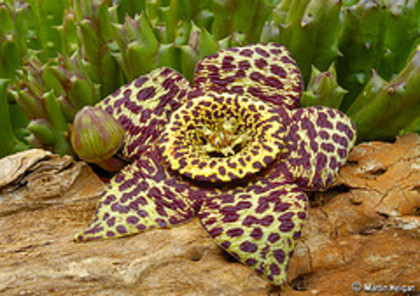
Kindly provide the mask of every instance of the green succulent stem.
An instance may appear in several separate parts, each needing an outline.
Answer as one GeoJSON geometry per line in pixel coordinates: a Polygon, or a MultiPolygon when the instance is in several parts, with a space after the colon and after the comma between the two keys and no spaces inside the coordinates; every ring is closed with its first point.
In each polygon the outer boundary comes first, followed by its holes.
{"type": "Polygon", "coordinates": [[[6,156],[6,155],[14,153],[25,150],[30,148],[26,143],[22,142],[17,138],[12,125],[12,121],[10,117],[10,112],[6,89],[8,85],[8,80],[4,79],[0,79],[0,140],[0,157],[6,156]]]}
{"type": "Polygon", "coordinates": [[[349,116],[354,120],[358,128],[359,137],[363,140],[370,140],[379,138],[383,139],[392,140],[396,134],[412,122],[420,113],[420,45],[417,50],[401,73],[389,82],[382,85],[378,92],[373,92],[367,89],[363,105],[356,100],[357,106],[350,108],[349,116]]]}
{"type": "Polygon", "coordinates": [[[321,105],[330,107],[334,108],[338,108],[341,104],[343,97],[348,92],[338,85],[337,80],[337,75],[334,64],[331,64],[328,70],[324,72],[320,71],[312,65],[311,77],[308,84],[306,91],[302,92],[301,102],[302,106],[308,106],[321,105]]]}
{"type": "Polygon", "coordinates": [[[52,92],[46,92],[43,97],[45,104],[45,109],[54,131],[53,148],[54,152],[61,155],[67,154],[74,155],[74,154],[68,141],[68,125],[64,115],[55,97],[52,92]]]}

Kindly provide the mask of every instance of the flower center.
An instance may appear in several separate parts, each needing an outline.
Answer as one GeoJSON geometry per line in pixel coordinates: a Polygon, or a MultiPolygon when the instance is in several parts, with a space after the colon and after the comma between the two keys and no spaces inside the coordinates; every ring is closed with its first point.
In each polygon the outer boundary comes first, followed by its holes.
{"type": "Polygon", "coordinates": [[[172,169],[176,170],[185,176],[199,181],[226,182],[243,178],[259,171],[273,161],[283,147],[283,137],[284,129],[278,115],[272,111],[269,105],[263,102],[232,94],[211,94],[189,101],[174,112],[159,141],[163,157],[169,164],[172,169]]]}
{"type": "Polygon", "coordinates": [[[215,128],[211,129],[205,125],[203,125],[197,129],[197,136],[201,139],[203,144],[203,148],[209,155],[223,157],[227,157],[235,154],[246,142],[249,138],[248,133],[250,132],[239,130],[240,124],[237,119],[231,118],[223,118],[215,121],[215,128]]]}

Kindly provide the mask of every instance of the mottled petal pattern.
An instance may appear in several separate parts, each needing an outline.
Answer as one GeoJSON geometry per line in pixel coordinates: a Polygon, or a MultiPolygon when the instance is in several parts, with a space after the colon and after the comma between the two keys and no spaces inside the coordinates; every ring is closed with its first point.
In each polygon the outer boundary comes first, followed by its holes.
{"type": "Polygon", "coordinates": [[[308,213],[308,199],[303,190],[323,190],[328,187],[347,158],[356,138],[355,125],[340,111],[324,107],[298,108],[302,89],[302,81],[299,69],[287,49],[279,44],[257,44],[223,50],[202,60],[197,66],[193,88],[179,73],[167,68],[157,69],[122,87],[97,105],[118,120],[125,130],[122,153],[131,163],[113,177],[104,190],[93,222],[75,237],[76,241],[121,237],[149,229],[169,227],[185,221],[198,214],[200,222],[212,239],[221,247],[276,286],[285,285],[288,264],[308,213]]]}
{"type": "Polygon", "coordinates": [[[163,156],[173,170],[177,170],[185,176],[199,181],[218,182],[226,182],[241,179],[257,172],[271,163],[284,148],[283,139],[286,133],[286,129],[282,123],[279,115],[271,110],[270,106],[261,101],[232,94],[225,94],[209,93],[205,96],[191,100],[175,111],[160,140],[163,156]],[[204,127],[208,130],[216,130],[215,124],[226,119],[232,120],[238,124],[232,133],[241,136],[245,135],[246,139],[243,145],[238,145],[239,151],[230,157],[214,157],[203,148],[205,141],[199,135],[198,131],[204,127]]]}
{"type": "Polygon", "coordinates": [[[162,165],[161,157],[156,148],[151,147],[132,164],[128,165],[112,179],[103,192],[98,207],[95,218],[88,228],[77,235],[75,241],[83,241],[112,238],[130,235],[149,229],[169,227],[190,219],[195,216],[205,196],[205,192],[182,180],[171,171],[162,165]]]}
{"type": "Polygon", "coordinates": [[[217,244],[226,250],[237,259],[255,270],[259,274],[275,285],[283,285],[286,281],[287,267],[295,245],[295,240],[300,237],[302,228],[307,216],[307,197],[304,192],[282,175],[276,167],[270,177],[252,181],[244,187],[239,187],[216,190],[205,201],[199,213],[199,217],[202,225],[217,244]]]}
{"type": "Polygon", "coordinates": [[[194,82],[196,86],[206,91],[210,90],[221,93],[233,93],[241,95],[248,95],[273,104],[285,106],[288,108],[296,108],[298,107],[303,86],[300,72],[294,60],[287,49],[281,45],[269,43],[270,44],[262,44],[250,45],[238,48],[232,48],[220,51],[213,55],[207,57],[201,61],[197,66],[194,82]]]}
{"type": "Polygon", "coordinates": [[[339,170],[347,160],[348,155],[356,140],[356,132],[354,123],[346,115],[339,111],[328,107],[315,106],[315,107],[302,108],[290,111],[290,115],[288,121],[289,129],[289,133],[285,139],[286,143],[287,153],[282,154],[281,158],[285,163],[294,180],[299,186],[305,190],[325,190],[331,183],[337,175],[339,170]]]}
{"type": "Polygon", "coordinates": [[[130,83],[121,87],[115,92],[96,105],[106,111],[119,121],[126,131],[122,150],[123,156],[128,159],[135,159],[141,155],[150,144],[155,143],[162,131],[162,128],[169,122],[169,118],[173,111],[187,101],[187,93],[190,89],[189,82],[180,74],[169,68],[159,68],[146,75],[140,77],[130,83]]]}

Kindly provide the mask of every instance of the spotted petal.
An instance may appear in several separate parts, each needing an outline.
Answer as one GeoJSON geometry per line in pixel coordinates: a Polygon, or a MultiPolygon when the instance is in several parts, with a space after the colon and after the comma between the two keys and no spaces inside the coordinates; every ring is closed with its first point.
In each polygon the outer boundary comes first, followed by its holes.
{"type": "Polygon", "coordinates": [[[148,146],[156,141],[160,134],[163,127],[169,122],[169,118],[173,111],[175,110],[187,100],[187,93],[190,89],[189,82],[180,74],[168,68],[159,68],[121,87],[115,92],[96,105],[106,111],[119,121],[126,131],[122,150],[123,156],[128,159],[136,159],[148,146]]]}
{"type": "Polygon", "coordinates": [[[137,233],[149,229],[167,227],[183,222],[195,216],[205,195],[204,191],[198,189],[185,181],[180,180],[179,177],[162,165],[160,154],[155,147],[150,148],[132,164],[126,167],[114,177],[102,193],[95,218],[88,228],[77,235],[75,241],[82,241],[120,237],[137,233]]]}
{"type": "Polygon", "coordinates": [[[347,159],[348,155],[356,140],[356,135],[355,126],[349,118],[340,111],[325,107],[318,106],[306,108],[296,109],[289,112],[289,116],[282,116],[289,127],[289,133],[285,138],[287,152],[280,156],[295,182],[302,188],[306,190],[325,190],[337,176],[339,169],[343,166],[347,159]]]}
{"type": "Polygon", "coordinates": [[[265,44],[250,45],[238,48],[231,48],[220,51],[200,61],[197,66],[194,81],[195,85],[205,91],[209,90],[221,93],[229,92],[231,93],[249,95],[271,103],[275,105],[281,105],[291,108],[297,108],[300,100],[300,95],[302,91],[302,80],[300,72],[295,62],[286,48],[281,45],[269,43],[265,44]]]}
{"type": "Polygon", "coordinates": [[[272,283],[279,286],[285,284],[287,268],[289,260],[292,255],[296,239],[300,237],[302,227],[307,215],[307,197],[304,192],[284,176],[281,172],[281,168],[275,167],[269,177],[250,182],[246,186],[216,190],[212,195],[206,199],[199,213],[199,217],[202,225],[217,244],[226,250],[241,262],[249,266],[272,283]]]}

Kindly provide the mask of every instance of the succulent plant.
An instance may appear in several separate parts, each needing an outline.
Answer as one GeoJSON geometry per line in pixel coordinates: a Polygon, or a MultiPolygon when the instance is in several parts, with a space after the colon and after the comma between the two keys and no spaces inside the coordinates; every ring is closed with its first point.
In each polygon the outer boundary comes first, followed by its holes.
{"type": "Polygon", "coordinates": [[[343,98],[347,92],[347,91],[337,84],[337,76],[334,63],[333,65],[332,63],[328,70],[324,72],[321,72],[313,66],[312,67],[311,76],[306,89],[303,93],[302,96],[301,102],[303,106],[312,106],[319,105],[331,107],[335,108],[339,108],[341,104],[343,98]]]}
{"type": "Polygon", "coordinates": [[[303,190],[325,190],[331,183],[346,160],[356,138],[354,126],[350,119],[338,110],[326,107],[298,108],[302,89],[302,79],[296,64],[285,47],[275,44],[259,44],[222,50],[199,61],[194,78],[194,87],[180,74],[169,68],[159,68],[125,85],[96,105],[121,123],[126,133],[121,149],[124,157],[132,162],[114,176],[104,190],[94,219],[87,229],[77,234],[75,241],[115,238],[141,232],[149,229],[170,227],[198,216],[203,227],[218,246],[224,249],[274,285],[285,285],[287,266],[307,215],[308,199],[303,190]]]}
{"type": "MultiPolygon", "coordinates": [[[[181,73],[192,82],[197,61],[221,49],[260,42],[275,42],[287,46],[296,59],[307,87],[302,100],[304,105],[322,104],[337,107],[355,117],[365,101],[359,98],[370,84],[371,73],[376,73],[385,81],[391,81],[406,67],[420,40],[420,2],[413,0],[406,1],[394,0],[345,1],[333,0],[259,0],[255,1],[235,0],[216,0],[126,1],[86,0],[62,1],[58,4],[50,0],[26,2],[7,0],[0,3],[0,78],[10,79],[7,90],[12,131],[18,139],[4,138],[11,143],[0,155],[5,155],[26,147],[39,146],[60,153],[71,153],[68,136],[64,135],[67,145],[56,146],[40,130],[50,130],[56,139],[63,137],[63,129],[55,129],[43,106],[43,94],[50,93],[59,106],[67,124],[71,123],[76,112],[86,105],[93,105],[123,84],[160,67],[169,67],[181,73]],[[336,69],[329,68],[333,63],[336,69]]],[[[388,127],[394,121],[388,112],[364,112],[363,119],[353,117],[361,133],[359,140],[389,140],[407,128],[409,122],[402,120],[388,127]],[[373,122],[381,122],[381,129],[389,132],[368,132],[377,125],[368,126],[373,122]]],[[[411,98],[414,105],[419,104],[419,99],[411,98]]],[[[399,104],[398,118],[403,113],[399,104]]],[[[400,100],[407,100],[404,92],[400,100]]]]}
{"type": "MultiPolygon", "coordinates": [[[[0,79],[0,138],[3,139],[0,143],[0,157],[15,153],[24,150],[29,149],[28,145],[18,139],[17,135],[12,122],[11,114],[17,114],[16,112],[12,112],[8,109],[13,107],[9,105],[8,98],[6,90],[8,81],[4,79],[0,79]]],[[[19,119],[20,118],[14,118],[19,119]]]]}
{"type": "Polygon", "coordinates": [[[364,138],[379,138],[392,140],[396,134],[410,124],[415,124],[415,119],[420,115],[420,45],[405,67],[398,75],[388,82],[380,78],[374,73],[370,80],[361,94],[349,108],[348,113],[355,121],[359,129],[359,135],[364,138]]]}

